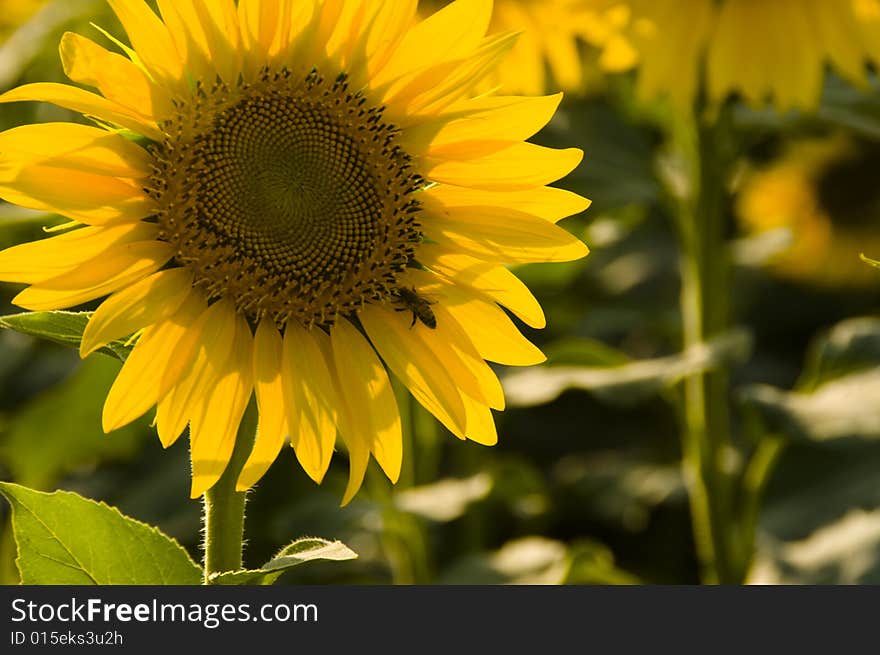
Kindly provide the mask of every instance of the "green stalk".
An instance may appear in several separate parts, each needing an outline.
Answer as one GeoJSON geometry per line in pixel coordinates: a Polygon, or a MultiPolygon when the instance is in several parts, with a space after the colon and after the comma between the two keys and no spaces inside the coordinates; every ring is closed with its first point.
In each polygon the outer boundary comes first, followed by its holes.
{"type": "MultiPolygon", "coordinates": [[[[690,162],[691,193],[680,204],[679,221],[682,251],[682,282],[681,303],[684,349],[698,347],[729,329],[730,267],[728,249],[724,233],[728,203],[727,181],[727,159],[719,139],[724,126],[707,128],[694,127],[685,143],[690,162]]],[[[724,458],[730,447],[730,425],[727,372],[722,369],[690,375],[684,382],[684,405],[683,474],[688,488],[695,541],[704,583],[741,583],[744,575],[734,544],[738,542],[734,522],[732,477],[724,469],[724,458]]]]}
{"type": "Polygon", "coordinates": [[[221,478],[204,496],[204,564],[205,584],[209,584],[210,575],[217,573],[238,570],[242,568],[243,541],[246,492],[238,492],[235,488],[238,477],[252,449],[256,434],[258,414],[255,400],[251,399],[240,426],[231,458],[221,478]]]}

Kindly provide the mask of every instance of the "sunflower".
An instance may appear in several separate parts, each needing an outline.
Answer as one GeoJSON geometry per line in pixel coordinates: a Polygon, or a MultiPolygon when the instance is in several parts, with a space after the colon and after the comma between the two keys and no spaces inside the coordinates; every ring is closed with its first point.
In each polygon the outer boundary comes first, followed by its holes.
{"type": "Polygon", "coordinates": [[[771,267],[782,276],[823,286],[850,286],[873,285],[876,281],[875,272],[858,260],[861,252],[880,252],[880,240],[876,232],[876,222],[880,215],[880,194],[872,174],[880,163],[880,145],[840,135],[807,139],[788,144],[778,159],[747,174],[737,198],[736,209],[739,222],[747,234],[785,233],[789,245],[770,260],[771,267]]]}
{"type": "Polygon", "coordinates": [[[243,491],[260,479],[288,440],[309,477],[322,481],[339,434],[349,453],[350,476],[343,503],[359,489],[371,454],[393,482],[401,470],[401,425],[388,371],[457,437],[491,445],[497,440],[491,409],[504,408],[502,388],[486,360],[518,366],[541,362],[544,355],[520,334],[502,306],[534,328],[545,325],[540,305],[504,264],[574,260],[588,254],[584,244],[554,223],[589,206],[581,196],[546,185],[568,174],[582,159],[581,151],[549,149],[525,142],[551,119],[561,98],[477,95],[474,91],[513,44],[512,35],[486,36],[493,5],[490,0],[459,0],[421,21],[415,0],[172,0],[158,0],[161,19],[141,0],[108,0],[131,40],[123,57],[78,34],[65,34],[59,49],[67,77],[101,93],[61,84],[28,84],[0,96],[0,102],[47,101],[90,116],[98,126],[57,123],[21,126],[0,134],[0,196],[23,206],[51,211],[72,219],[69,232],[0,252],[0,280],[29,284],[13,301],[27,310],[55,310],[105,298],[90,319],[80,347],[83,357],[114,340],[136,333],[137,341],[108,394],[103,412],[104,431],[115,430],[157,406],[155,426],[166,448],[189,428],[195,499],[215,484],[227,465],[245,409],[254,396],[260,417],[256,441],[237,484],[243,491]]]}
{"type": "Polygon", "coordinates": [[[624,0],[632,10],[630,37],[640,57],[639,92],[644,98],[665,94],[680,106],[688,106],[701,88],[700,78],[705,70],[705,89],[709,100],[718,104],[735,92],[756,107],[770,102],[779,110],[813,108],[820,97],[825,67],[829,62],[840,75],[858,84],[866,84],[866,63],[880,61],[880,0],[624,0]]]}
{"type": "MultiPolygon", "coordinates": [[[[551,90],[562,90],[568,92],[583,92],[601,72],[619,72],[627,70],[634,65],[637,55],[621,32],[628,25],[629,9],[615,0],[496,0],[489,30],[491,34],[518,33],[518,37],[510,52],[482,84],[484,89],[527,95],[539,95],[551,90]],[[593,47],[598,54],[595,63],[580,48],[582,42],[593,47]]],[[[449,3],[440,0],[429,0],[425,6],[436,8],[449,3]]]]}
{"type": "Polygon", "coordinates": [[[490,81],[506,92],[538,95],[550,88],[576,92],[583,91],[586,84],[584,58],[579,48],[579,40],[583,40],[601,50],[600,62],[604,70],[618,72],[631,66],[635,56],[627,41],[619,36],[618,29],[627,22],[627,8],[607,5],[605,0],[497,0],[491,26],[492,33],[520,32],[520,38],[490,81]]]}

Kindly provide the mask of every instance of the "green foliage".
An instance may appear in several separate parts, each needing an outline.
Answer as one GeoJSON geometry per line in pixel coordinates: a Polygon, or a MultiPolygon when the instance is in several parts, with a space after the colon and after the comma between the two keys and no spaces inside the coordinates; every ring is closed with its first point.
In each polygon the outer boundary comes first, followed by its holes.
{"type": "Polygon", "coordinates": [[[631,405],[671,388],[688,375],[713,369],[746,359],[751,347],[749,335],[743,331],[735,331],[716,338],[708,343],[693,347],[678,355],[620,363],[622,356],[614,358],[608,348],[597,348],[593,342],[585,342],[581,353],[576,353],[572,342],[566,342],[566,356],[587,360],[591,358],[604,364],[599,366],[557,366],[536,367],[506,375],[504,379],[508,402],[514,406],[529,406],[552,401],[568,389],[586,390],[607,402],[631,405]]]}
{"type": "Polygon", "coordinates": [[[105,436],[101,428],[101,404],[95,394],[106,393],[119,369],[118,363],[103,357],[90,357],[80,365],[68,379],[32,399],[23,405],[0,431],[0,462],[8,468],[14,481],[29,487],[43,489],[51,487],[62,474],[103,461],[130,457],[135,453],[147,435],[145,429],[138,425],[128,426],[105,436]]]}
{"type": "Polygon", "coordinates": [[[753,385],[742,390],[742,401],[761,416],[768,431],[780,433],[792,438],[814,441],[830,441],[848,437],[869,438],[880,438],[880,403],[875,402],[880,396],[880,318],[859,318],[845,321],[834,328],[814,345],[805,367],[804,373],[796,391],[785,391],[766,385],[753,385]]]}
{"type": "Polygon", "coordinates": [[[24,584],[133,585],[191,585],[200,583],[201,571],[181,546],[155,528],[125,516],[114,508],[89,500],[70,492],[42,493],[11,483],[0,483],[0,491],[12,507],[12,527],[18,550],[17,566],[24,584]]]}
{"type": "Polygon", "coordinates": [[[607,547],[590,541],[582,541],[569,546],[561,542],[536,536],[530,536],[511,541],[496,551],[478,554],[465,558],[443,576],[442,582],[448,584],[631,584],[638,582],[636,578],[616,567],[613,556],[607,547]]]}
{"type": "MultiPolygon", "coordinates": [[[[89,312],[46,311],[48,312],[30,312],[0,317],[0,328],[12,329],[18,332],[57,343],[63,345],[78,348],[90,316],[89,312]]],[[[118,358],[124,361],[133,346],[122,341],[112,343],[98,351],[118,358]]]]}
{"type": "Polygon", "coordinates": [[[344,544],[338,541],[333,542],[317,538],[303,538],[295,541],[284,548],[274,557],[258,569],[220,573],[210,577],[209,584],[216,585],[273,585],[285,571],[302,564],[319,560],[336,561],[343,561],[356,559],[358,555],[344,544]]]}

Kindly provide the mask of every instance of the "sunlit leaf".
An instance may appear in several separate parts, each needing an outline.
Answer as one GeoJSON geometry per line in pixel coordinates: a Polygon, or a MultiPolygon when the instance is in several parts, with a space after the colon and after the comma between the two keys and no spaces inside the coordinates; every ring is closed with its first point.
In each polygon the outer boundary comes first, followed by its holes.
{"type": "MultiPolygon", "coordinates": [[[[4,316],[0,316],[0,328],[12,329],[18,332],[67,346],[78,348],[87,323],[91,314],[87,312],[46,311],[48,312],[29,312],[4,316]]],[[[116,341],[98,351],[115,357],[124,361],[133,346],[123,341],[116,341]]]]}
{"type": "Polygon", "coordinates": [[[12,507],[12,528],[18,552],[17,564],[23,584],[108,585],[194,585],[201,583],[202,571],[179,544],[153,527],[125,516],[116,509],[69,492],[42,493],[16,484],[0,482],[0,491],[12,507]]]}
{"type": "Polygon", "coordinates": [[[787,392],[765,385],[753,385],[742,392],[743,399],[761,412],[770,431],[783,433],[787,436],[817,441],[824,441],[849,437],[880,438],[880,405],[877,401],[880,396],[880,370],[848,375],[822,385],[812,392],[787,392]]]}
{"type": "Polygon", "coordinates": [[[338,561],[357,559],[357,554],[340,541],[329,541],[318,538],[304,538],[295,541],[283,549],[268,562],[258,569],[219,573],[211,576],[209,583],[215,585],[272,585],[286,570],[305,563],[321,560],[338,561]]]}
{"type": "Polygon", "coordinates": [[[519,584],[523,585],[534,584],[546,585],[564,583],[570,568],[570,561],[567,548],[564,543],[542,537],[532,536],[511,541],[495,552],[465,557],[442,576],[441,581],[445,584],[519,584]]]}
{"type": "Polygon", "coordinates": [[[766,385],[753,385],[740,391],[743,401],[759,413],[767,429],[794,438],[816,441],[827,441],[850,437],[875,439],[880,437],[880,404],[876,400],[880,395],[880,320],[868,317],[852,319],[840,323],[817,341],[808,358],[804,373],[795,391],[786,391],[766,385]]]}
{"type": "Polygon", "coordinates": [[[430,484],[405,490],[395,495],[395,503],[399,509],[439,522],[448,522],[461,517],[472,504],[486,498],[492,489],[493,483],[492,477],[484,472],[465,479],[446,479],[430,484]]]}
{"type": "Polygon", "coordinates": [[[678,355],[648,360],[643,360],[615,366],[582,367],[572,366],[545,366],[509,373],[502,378],[509,406],[532,406],[550,402],[569,389],[585,390],[608,402],[627,404],[638,402],[671,387],[688,375],[712,369],[720,365],[744,360],[751,348],[751,339],[746,332],[738,330],[719,337],[709,343],[694,347],[678,355]]]}
{"type": "Polygon", "coordinates": [[[880,510],[851,509],[842,517],[819,528],[803,539],[784,542],[765,539],[761,545],[753,572],[749,581],[754,584],[875,584],[880,582],[880,560],[877,556],[880,545],[880,510]]]}

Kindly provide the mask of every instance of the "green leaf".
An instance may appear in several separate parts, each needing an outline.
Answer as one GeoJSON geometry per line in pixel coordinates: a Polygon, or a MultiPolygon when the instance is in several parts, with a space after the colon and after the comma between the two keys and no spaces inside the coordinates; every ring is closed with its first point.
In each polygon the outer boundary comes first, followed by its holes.
{"type": "Polygon", "coordinates": [[[13,480],[28,487],[42,489],[53,487],[61,474],[111,458],[124,458],[132,455],[151,433],[145,428],[146,422],[126,426],[108,435],[103,433],[101,426],[101,415],[104,398],[119,370],[119,363],[105,357],[91,357],[81,363],[71,376],[59,384],[38,394],[10,416],[7,424],[0,428],[0,461],[9,471],[13,480]]]}
{"type": "Polygon", "coordinates": [[[826,81],[822,102],[817,111],[817,116],[824,121],[830,122],[860,134],[869,139],[875,139],[880,138],[880,95],[876,81],[871,82],[872,87],[868,92],[863,88],[859,88],[833,75],[828,75],[826,81]]]}
{"type": "Polygon", "coordinates": [[[9,204],[4,202],[0,202],[0,229],[8,229],[18,227],[23,225],[28,226],[36,224],[43,225],[51,221],[52,214],[48,212],[28,209],[9,204]]]}
{"type": "Polygon", "coordinates": [[[572,544],[569,549],[571,564],[564,584],[581,584],[629,585],[640,584],[639,578],[617,567],[612,551],[606,545],[590,540],[581,540],[572,544]]]}
{"type": "Polygon", "coordinates": [[[847,374],[869,370],[880,365],[880,319],[872,317],[861,317],[846,320],[833,327],[812,346],[805,365],[803,374],[797,386],[799,390],[813,390],[826,382],[835,380],[847,374]]]}
{"type": "Polygon", "coordinates": [[[341,561],[356,559],[357,554],[340,541],[330,541],[318,538],[302,538],[292,543],[283,549],[274,557],[259,569],[219,573],[211,576],[209,583],[213,585],[271,585],[288,569],[308,562],[320,560],[341,561]]]}
{"type": "Polygon", "coordinates": [[[464,515],[471,505],[486,498],[493,489],[493,478],[487,473],[483,472],[471,477],[463,479],[447,478],[431,484],[403,490],[395,495],[395,505],[402,510],[438,522],[450,522],[464,515]]]}
{"type": "Polygon", "coordinates": [[[441,576],[441,584],[507,584],[522,585],[593,584],[633,584],[639,582],[634,576],[616,567],[611,551],[599,542],[581,541],[569,544],[539,536],[530,536],[508,542],[497,551],[465,556],[441,576]]]}
{"type": "Polygon", "coordinates": [[[793,438],[814,441],[826,441],[850,437],[880,439],[880,405],[877,401],[880,396],[880,369],[866,372],[852,374],[824,384],[811,392],[788,392],[765,385],[754,385],[742,391],[743,401],[758,411],[769,431],[782,433],[793,438]]]}
{"type": "Polygon", "coordinates": [[[880,561],[876,555],[880,550],[880,510],[867,510],[849,507],[843,516],[819,527],[805,538],[788,541],[775,541],[765,538],[760,545],[750,583],[767,585],[790,584],[820,585],[825,584],[877,584],[880,579],[880,561]]]}
{"type": "Polygon", "coordinates": [[[751,385],[741,392],[742,401],[757,413],[767,429],[797,439],[812,441],[827,441],[845,438],[876,439],[880,434],[880,370],[880,319],[870,317],[847,320],[837,325],[815,343],[808,357],[802,377],[794,391],[781,390],[767,385],[751,385]]]}
{"type": "Polygon", "coordinates": [[[568,576],[571,564],[567,547],[564,543],[538,536],[529,536],[509,542],[496,551],[464,556],[440,577],[440,584],[466,584],[489,585],[505,584],[524,585],[553,585],[562,584],[568,576]]]}
{"type": "MultiPolygon", "coordinates": [[[[0,317],[0,328],[11,329],[21,333],[51,341],[66,346],[78,348],[84,331],[91,314],[87,312],[50,311],[46,312],[28,312],[0,317]]],[[[124,361],[133,347],[123,341],[116,341],[98,351],[124,361]]]]}
{"type": "Polygon", "coordinates": [[[612,367],[631,363],[632,359],[624,353],[596,339],[568,337],[554,342],[543,349],[547,357],[549,366],[560,366],[569,365],[589,367],[612,367]]]}
{"type": "Polygon", "coordinates": [[[3,481],[0,490],[12,507],[12,529],[18,552],[17,563],[23,584],[118,585],[196,585],[201,583],[202,572],[181,546],[156,528],[122,515],[117,509],[82,497],[72,492],[43,493],[3,481]]]}
{"type": "Polygon", "coordinates": [[[503,380],[506,395],[510,406],[532,406],[550,402],[569,389],[582,389],[590,392],[605,402],[630,405],[655,395],[673,386],[686,376],[745,359],[751,349],[751,338],[744,330],[735,330],[677,355],[610,366],[544,366],[507,374],[503,380]]]}

